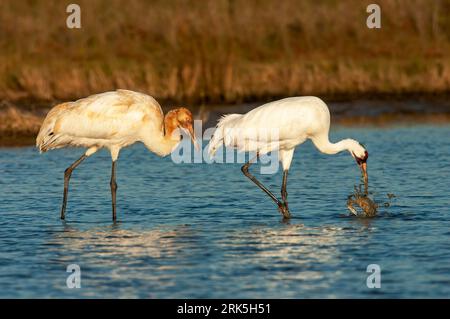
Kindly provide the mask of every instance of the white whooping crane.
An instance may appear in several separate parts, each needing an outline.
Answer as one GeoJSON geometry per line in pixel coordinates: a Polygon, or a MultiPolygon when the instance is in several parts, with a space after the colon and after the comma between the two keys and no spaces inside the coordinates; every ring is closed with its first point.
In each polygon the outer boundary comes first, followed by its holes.
{"type": "Polygon", "coordinates": [[[326,104],[320,98],[309,96],[303,97],[291,97],[261,105],[245,114],[231,114],[223,116],[219,121],[209,145],[209,152],[211,157],[222,144],[245,152],[256,152],[257,156],[273,151],[279,150],[279,157],[283,170],[283,176],[280,200],[253,176],[249,172],[249,168],[254,159],[250,159],[241,169],[243,173],[269,196],[277,205],[284,218],[289,218],[291,215],[288,207],[286,186],[288,173],[294,153],[295,147],[310,139],[319,151],[326,154],[335,154],[346,149],[354,157],[362,172],[364,179],[367,185],[367,166],[368,152],[360,143],[352,139],[345,139],[335,143],[329,142],[330,113],[326,104]]]}
{"type": "Polygon", "coordinates": [[[177,108],[170,111],[165,116],[158,102],[152,96],[127,90],[118,90],[94,95],[72,102],[62,103],[52,108],[47,115],[36,138],[36,145],[41,152],[69,146],[82,147],[88,148],[83,155],[64,171],[64,185],[63,202],[61,210],[61,219],[65,219],[69,182],[72,172],[82,161],[102,148],[109,148],[112,159],[111,188],[113,221],[116,221],[116,164],[121,148],[128,146],[136,142],[141,142],[151,151],[160,156],[166,156],[177,146],[181,139],[179,128],[189,134],[193,143],[197,147],[193,129],[193,118],[191,112],[185,108],[177,108]]]}

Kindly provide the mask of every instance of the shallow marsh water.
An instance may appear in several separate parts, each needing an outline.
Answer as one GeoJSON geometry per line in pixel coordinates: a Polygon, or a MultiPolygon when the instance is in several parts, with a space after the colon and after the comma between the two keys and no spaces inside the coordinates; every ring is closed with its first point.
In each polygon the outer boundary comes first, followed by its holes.
{"type": "MultiPolygon", "coordinates": [[[[331,156],[320,154],[309,142],[297,149],[288,180],[289,203],[293,218],[285,224],[272,202],[242,175],[239,164],[174,164],[169,157],[161,159],[149,153],[140,144],[123,150],[118,163],[118,224],[112,225],[109,188],[110,160],[108,152],[100,152],[84,162],[72,175],[66,222],[59,221],[64,169],[82,153],[79,149],[54,151],[40,156],[32,147],[0,149],[0,297],[127,298],[212,298],[231,297],[256,298],[425,297],[450,297],[450,168],[450,128],[446,126],[417,126],[411,127],[371,128],[337,128],[330,133],[332,141],[350,136],[366,144],[370,154],[368,164],[371,195],[381,203],[386,202],[388,193],[396,194],[388,208],[381,205],[375,218],[351,218],[346,206],[347,196],[352,193],[360,175],[358,167],[348,153],[331,156]],[[381,268],[381,289],[369,289],[366,285],[368,264],[378,264],[381,268]],[[68,289],[66,266],[77,263],[81,268],[81,289],[68,289]]],[[[281,171],[274,175],[260,176],[261,180],[279,194],[281,171]]]]}

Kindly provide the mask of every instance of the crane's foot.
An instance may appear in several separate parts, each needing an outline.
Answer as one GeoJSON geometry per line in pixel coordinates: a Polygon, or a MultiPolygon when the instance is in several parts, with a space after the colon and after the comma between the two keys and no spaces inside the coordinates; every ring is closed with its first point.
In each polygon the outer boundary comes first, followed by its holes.
{"type": "Polygon", "coordinates": [[[283,217],[283,219],[289,219],[291,218],[291,214],[287,205],[287,203],[279,203],[278,206],[278,208],[283,217]]]}

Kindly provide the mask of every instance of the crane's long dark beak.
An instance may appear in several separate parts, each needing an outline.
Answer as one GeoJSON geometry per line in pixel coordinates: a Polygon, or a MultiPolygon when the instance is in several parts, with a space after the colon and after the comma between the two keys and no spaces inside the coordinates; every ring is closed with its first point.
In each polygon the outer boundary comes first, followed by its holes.
{"type": "Polygon", "coordinates": [[[367,164],[368,163],[364,162],[359,165],[362,173],[363,179],[364,177],[364,181],[367,185],[368,181],[367,164]]]}

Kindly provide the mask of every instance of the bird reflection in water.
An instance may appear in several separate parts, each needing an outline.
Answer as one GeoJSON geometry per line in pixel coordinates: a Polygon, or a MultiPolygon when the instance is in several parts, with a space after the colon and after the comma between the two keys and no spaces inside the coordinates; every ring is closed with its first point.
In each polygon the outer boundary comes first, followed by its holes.
{"type": "Polygon", "coordinates": [[[237,258],[247,261],[241,265],[247,270],[251,268],[257,271],[266,271],[274,279],[299,281],[305,281],[305,287],[309,281],[322,280],[327,274],[320,270],[321,265],[332,265],[339,260],[341,244],[348,241],[348,232],[355,230],[336,227],[310,227],[300,224],[283,224],[282,226],[273,228],[256,228],[247,232],[236,232],[219,241],[219,247],[223,247],[227,252],[225,259],[231,262],[237,258]],[[314,264],[318,267],[310,267],[314,264]]]}
{"type": "Polygon", "coordinates": [[[119,225],[115,224],[109,227],[97,227],[85,230],[80,230],[74,227],[65,225],[64,231],[56,233],[49,245],[54,247],[60,251],[78,253],[83,253],[83,258],[95,257],[123,257],[127,259],[153,258],[172,257],[179,255],[181,251],[189,250],[190,246],[195,239],[195,235],[189,227],[184,225],[172,228],[152,229],[140,230],[122,229],[119,225]]]}

